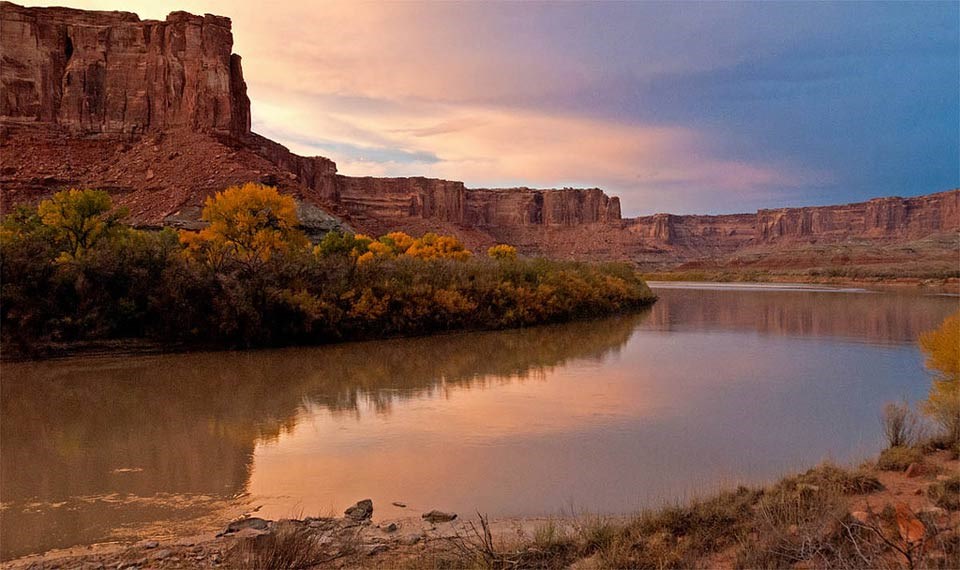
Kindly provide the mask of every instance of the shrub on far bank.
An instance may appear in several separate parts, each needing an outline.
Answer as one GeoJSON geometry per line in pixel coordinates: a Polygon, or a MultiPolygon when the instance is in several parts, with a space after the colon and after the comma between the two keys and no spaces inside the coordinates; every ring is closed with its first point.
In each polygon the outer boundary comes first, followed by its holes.
{"type": "Polygon", "coordinates": [[[422,334],[445,330],[506,328],[606,315],[640,308],[656,299],[637,272],[627,264],[592,264],[520,258],[511,255],[474,257],[457,238],[428,233],[417,238],[397,231],[376,239],[360,235],[330,233],[313,248],[297,227],[295,203],[269,187],[247,185],[226,190],[208,200],[202,215],[209,227],[199,232],[141,231],[113,223],[122,212],[111,208],[107,194],[90,191],[58,193],[52,202],[64,204],[63,211],[83,213],[45,217],[36,209],[19,209],[4,219],[0,233],[0,261],[3,273],[0,295],[4,348],[26,352],[58,343],[104,339],[141,338],[190,345],[263,346],[422,334]],[[63,227],[94,228],[96,239],[80,238],[63,227]]]}
{"type": "Polygon", "coordinates": [[[501,260],[517,260],[517,251],[515,247],[504,244],[499,244],[488,248],[487,254],[489,258],[501,260]]]}

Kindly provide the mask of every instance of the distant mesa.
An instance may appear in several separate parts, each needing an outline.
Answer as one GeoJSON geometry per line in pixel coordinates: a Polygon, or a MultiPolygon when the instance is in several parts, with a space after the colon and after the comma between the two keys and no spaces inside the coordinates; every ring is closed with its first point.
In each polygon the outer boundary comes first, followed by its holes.
{"type": "Polygon", "coordinates": [[[521,252],[569,258],[628,260],[652,267],[730,257],[743,251],[761,256],[810,244],[885,244],[954,235],[960,227],[960,189],[913,198],[886,198],[839,206],[763,210],[748,214],[709,216],[660,214],[630,219],[622,219],[619,199],[597,189],[469,189],[461,182],[419,177],[385,178],[343,176],[329,158],[297,156],[283,146],[251,131],[250,105],[239,55],[232,53],[233,39],[229,17],[172,12],[164,21],[142,20],[133,13],[26,7],[0,1],[0,50],[4,54],[0,75],[0,135],[2,208],[5,212],[18,203],[33,203],[67,186],[103,188],[130,211],[130,222],[139,226],[197,228],[204,198],[230,185],[254,180],[273,185],[299,200],[304,227],[315,238],[332,229],[347,229],[378,235],[394,230],[416,233],[436,231],[460,236],[471,248],[483,248],[498,243],[514,243],[521,252]]]}

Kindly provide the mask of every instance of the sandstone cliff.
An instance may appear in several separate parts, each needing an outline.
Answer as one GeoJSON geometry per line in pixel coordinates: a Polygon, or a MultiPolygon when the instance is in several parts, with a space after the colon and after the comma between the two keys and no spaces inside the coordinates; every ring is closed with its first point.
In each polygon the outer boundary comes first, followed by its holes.
{"type": "Polygon", "coordinates": [[[239,134],[250,131],[249,105],[238,56],[233,54],[230,19],[211,15],[197,16],[182,12],[171,13],[165,21],[142,21],[134,14],[122,12],[92,12],[62,8],[24,8],[5,2],[0,5],[0,40],[3,46],[2,96],[0,100],[0,115],[10,119],[50,122],[69,127],[79,133],[137,133],[182,127],[239,134]]]}
{"type": "Polygon", "coordinates": [[[960,227],[960,190],[912,198],[884,198],[840,206],[762,210],[756,213],[713,216],[683,216],[664,214],[622,220],[619,200],[598,189],[469,189],[462,182],[419,177],[379,178],[344,176],[328,158],[298,156],[283,146],[250,131],[250,109],[239,56],[232,53],[233,40],[229,18],[173,12],[164,21],[142,20],[133,13],[88,11],[60,8],[26,8],[0,1],[0,206],[5,211],[17,203],[31,203],[71,185],[104,188],[131,211],[131,224],[196,228],[204,199],[227,186],[253,180],[273,185],[298,198],[305,227],[315,236],[338,226],[376,234],[399,229],[414,233],[437,231],[459,234],[471,247],[481,248],[498,242],[516,244],[523,252],[575,258],[631,260],[643,264],[658,265],[720,258],[744,252],[797,249],[806,244],[904,241],[957,232],[960,227]]]}
{"type": "Polygon", "coordinates": [[[918,238],[935,233],[958,229],[960,225],[960,192],[952,191],[911,198],[890,197],[873,199],[867,202],[837,206],[760,210],[757,214],[757,240],[768,243],[786,239],[801,240],[841,240],[851,238],[881,238],[885,239],[918,238]]]}

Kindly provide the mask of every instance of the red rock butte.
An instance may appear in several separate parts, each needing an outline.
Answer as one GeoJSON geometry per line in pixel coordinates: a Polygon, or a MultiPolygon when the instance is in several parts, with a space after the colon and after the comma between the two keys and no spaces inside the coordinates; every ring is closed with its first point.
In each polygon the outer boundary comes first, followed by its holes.
{"type": "MultiPolygon", "coordinates": [[[[418,177],[390,178],[340,176],[334,162],[322,157],[302,157],[251,131],[250,106],[239,55],[234,54],[230,18],[173,11],[164,21],[142,20],[133,13],[26,7],[0,1],[0,160],[0,195],[4,212],[19,203],[33,203],[67,186],[107,189],[118,204],[128,207],[132,225],[196,228],[204,199],[230,185],[252,181],[274,185],[298,200],[304,227],[314,238],[331,229],[346,228],[373,234],[401,230],[416,234],[431,230],[458,235],[474,249],[498,243],[512,243],[526,253],[571,258],[631,260],[649,268],[721,260],[734,264],[766,259],[775,264],[785,263],[776,255],[831,244],[878,247],[927,240],[937,245],[921,252],[955,264],[960,214],[960,189],[911,198],[891,197],[838,206],[787,208],[732,215],[658,215],[622,219],[619,200],[597,189],[466,188],[462,182],[418,177]]],[[[890,254],[879,262],[897,262],[890,254]]]]}

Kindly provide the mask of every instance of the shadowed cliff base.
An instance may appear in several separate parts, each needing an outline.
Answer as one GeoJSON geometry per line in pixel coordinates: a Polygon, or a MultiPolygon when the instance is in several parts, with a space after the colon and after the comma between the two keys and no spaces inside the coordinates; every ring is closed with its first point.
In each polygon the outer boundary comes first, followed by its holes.
{"type": "MultiPolygon", "coordinates": [[[[905,258],[898,255],[883,258],[890,246],[941,235],[955,241],[960,224],[960,190],[909,198],[880,198],[859,204],[766,210],[750,214],[710,216],[660,214],[622,219],[620,201],[598,189],[467,189],[462,182],[419,177],[399,178],[352,177],[338,174],[336,164],[324,157],[301,157],[250,130],[250,109],[239,56],[231,52],[233,43],[230,18],[173,12],[165,21],[140,20],[135,14],[51,8],[26,8],[0,1],[5,61],[0,78],[4,91],[14,95],[0,102],[0,150],[5,158],[0,178],[4,212],[19,203],[34,203],[68,186],[108,189],[119,204],[129,208],[129,222],[139,226],[197,228],[204,199],[233,184],[256,181],[276,186],[301,202],[303,227],[315,240],[331,229],[352,229],[377,235],[398,229],[418,235],[429,231],[458,236],[472,249],[511,242],[523,253],[570,259],[626,260],[649,270],[674,268],[683,263],[719,264],[733,271],[740,253],[758,263],[823,271],[835,266],[808,262],[809,248],[835,244],[850,249],[841,267],[877,266],[876,275],[905,258]]],[[[925,278],[942,278],[944,260],[957,250],[941,240],[914,251],[912,273],[925,278]]]]}

